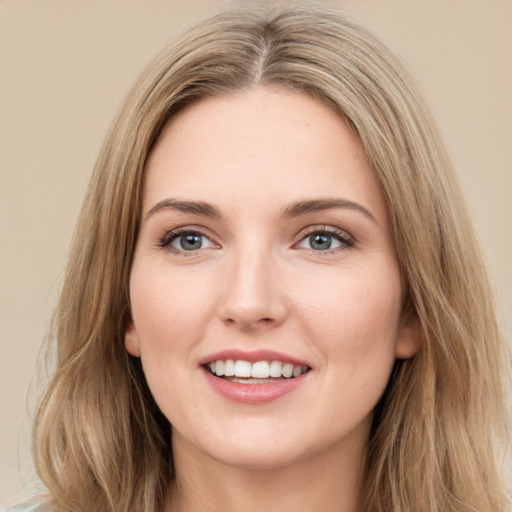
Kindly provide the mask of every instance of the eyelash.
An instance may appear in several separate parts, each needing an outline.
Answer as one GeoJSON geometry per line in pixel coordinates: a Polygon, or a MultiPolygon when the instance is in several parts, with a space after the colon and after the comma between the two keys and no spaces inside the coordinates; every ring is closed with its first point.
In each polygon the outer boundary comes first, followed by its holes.
{"type": "Polygon", "coordinates": [[[166,232],[164,236],[160,240],[158,244],[159,247],[166,249],[174,253],[185,256],[192,256],[198,251],[190,250],[191,251],[176,249],[171,245],[174,241],[183,236],[190,235],[198,235],[206,238],[211,241],[211,236],[206,233],[198,228],[194,228],[188,227],[186,228],[180,228],[166,232]]]}
{"type": "MultiPolygon", "coordinates": [[[[302,234],[299,242],[295,243],[294,247],[301,243],[313,235],[324,235],[331,237],[340,242],[341,246],[331,249],[319,250],[307,249],[319,254],[327,255],[335,253],[341,250],[345,250],[355,246],[355,241],[349,234],[344,231],[328,226],[313,226],[306,229],[302,234]]],[[[180,228],[166,232],[157,245],[161,248],[166,249],[174,253],[185,256],[193,256],[200,249],[187,251],[188,250],[174,248],[171,244],[180,237],[188,235],[198,235],[206,238],[211,241],[211,236],[198,228],[180,228]]]]}
{"type": "Polygon", "coordinates": [[[320,253],[324,255],[328,255],[351,248],[355,246],[355,240],[346,232],[339,229],[323,225],[325,226],[313,226],[306,229],[298,243],[302,242],[313,235],[325,235],[333,238],[342,244],[337,248],[315,251],[312,249],[315,253],[320,253]]]}

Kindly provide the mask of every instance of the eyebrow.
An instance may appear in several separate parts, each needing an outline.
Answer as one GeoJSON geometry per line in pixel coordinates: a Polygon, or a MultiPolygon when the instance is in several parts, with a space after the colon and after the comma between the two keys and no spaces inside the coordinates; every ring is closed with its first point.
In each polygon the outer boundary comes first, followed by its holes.
{"type": "MultiPolygon", "coordinates": [[[[374,222],[377,222],[373,214],[366,208],[360,204],[346,199],[338,198],[323,198],[319,199],[303,200],[292,203],[285,208],[282,213],[282,218],[293,218],[308,214],[336,208],[355,210],[361,213],[374,222]]],[[[191,214],[218,219],[223,217],[219,209],[210,203],[199,201],[180,200],[175,198],[167,198],[158,202],[150,209],[146,215],[146,219],[158,212],[165,209],[169,209],[191,214]]]]}
{"type": "Polygon", "coordinates": [[[283,217],[287,218],[294,217],[336,208],[348,209],[358,211],[374,222],[377,222],[375,216],[366,208],[360,204],[346,199],[336,198],[321,198],[323,199],[304,200],[293,203],[286,207],[283,212],[283,217]]]}
{"type": "Polygon", "coordinates": [[[180,200],[173,198],[167,198],[158,202],[150,209],[146,215],[146,219],[158,212],[164,209],[169,209],[192,214],[208,217],[220,219],[222,215],[219,209],[208,203],[201,201],[194,201],[180,200]]]}

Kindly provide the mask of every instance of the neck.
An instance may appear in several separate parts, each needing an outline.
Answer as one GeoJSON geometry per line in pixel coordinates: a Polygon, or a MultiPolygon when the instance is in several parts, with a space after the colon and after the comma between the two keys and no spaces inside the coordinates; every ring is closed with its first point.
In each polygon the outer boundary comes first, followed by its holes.
{"type": "Polygon", "coordinates": [[[175,478],[168,492],[165,512],[191,512],[199,510],[203,512],[249,512],[265,510],[278,510],[282,512],[357,512],[364,460],[365,447],[364,443],[353,444],[348,448],[332,449],[327,452],[318,454],[278,467],[250,469],[230,466],[197,451],[174,431],[173,434],[173,447],[175,470],[175,478]]]}

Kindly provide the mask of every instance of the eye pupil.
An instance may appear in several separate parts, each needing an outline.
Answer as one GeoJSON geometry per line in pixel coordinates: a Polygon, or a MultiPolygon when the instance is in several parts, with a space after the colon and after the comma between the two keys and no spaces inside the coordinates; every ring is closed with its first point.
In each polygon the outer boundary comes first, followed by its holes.
{"type": "Polygon", "coordinates": [[[325,234],[318,233],[310,236],[310,244],[313,249],[321,250],[325,250],[330,248],[332,243],[332,237],[325,234]]]}
{"type": "Polygon", "coordinates": [[[201,248],[202,244],[202,236],[194,234],[187,234],[180,237],[180,245],[183,250],[193,250],[201,248]]]}

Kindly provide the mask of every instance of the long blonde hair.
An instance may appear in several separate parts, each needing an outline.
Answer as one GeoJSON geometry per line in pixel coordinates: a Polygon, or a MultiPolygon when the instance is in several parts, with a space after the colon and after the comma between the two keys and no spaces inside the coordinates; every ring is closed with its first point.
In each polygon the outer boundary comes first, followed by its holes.
{"type": "Polygon", "coordinates": [[[423,336],[423,348],[413,359],[397,362],[390,383],[376,410],[369,445],[361,508],[366,512],[434,512],[505,511],[506,493],[499,473],[498,442],[505,440],[505,343],[497,325],[492,295],[475,236],[450,162],[429,111],[404,67],[381,43],[349,17],[334,10],[298,6],[266,14],[246,9],[223,13],[195,27],[161,53],[140,78],[127,99],[102,148],[77,225],[61,297],[55,316],[53,336],[57,345],[57,369],[39,406],[34,429],[34,451],[37,470],[48,490],[47,503],[52,511],[160,512],[163,497],[173,473],[169,423],[154,404],[138,361],[127,354],[122,343],[129,316],[129,273],[138,231],[146,159],[165,123],[175,113],[201,98],[271,84],[304,92],[329,105],[359,135],[376,172],[389,209],[395,243],[407,291],[406,314],[416,315],[423,336]]]}

